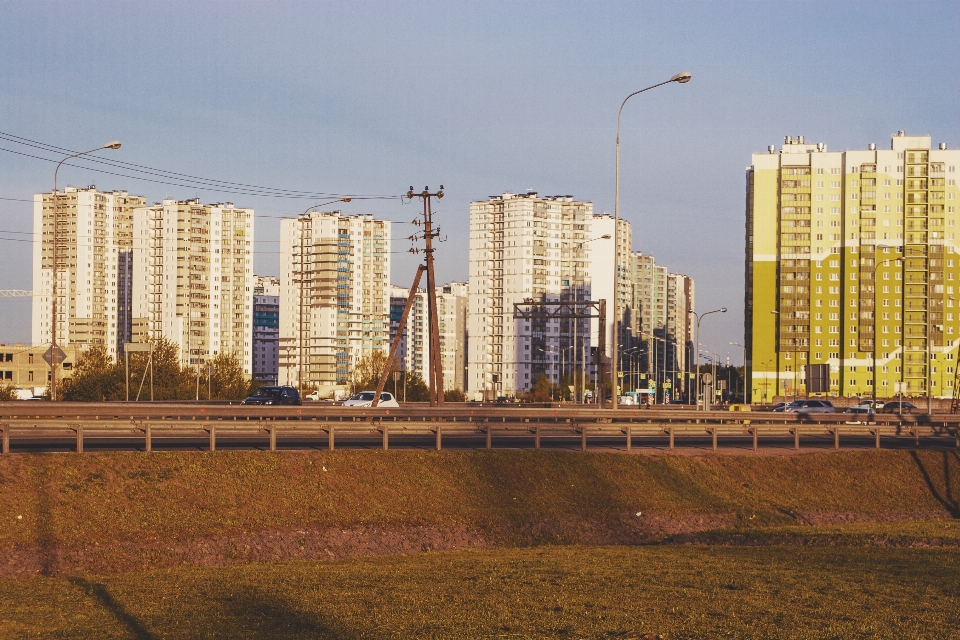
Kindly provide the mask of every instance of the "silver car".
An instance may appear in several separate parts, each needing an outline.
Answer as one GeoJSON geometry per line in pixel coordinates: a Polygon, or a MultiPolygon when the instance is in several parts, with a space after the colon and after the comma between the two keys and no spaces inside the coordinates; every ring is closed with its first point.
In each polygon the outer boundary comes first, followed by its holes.
{"type": "MultiPolygon", "coordinates": [[[[356,394],[348,400],[343,403],[343,407],[371,407],[375,395],[375,391],[365,391],[356,394]]],[[[398,408],[399,405],[395,398],[389,393],[382,391],[378,407],[391,408],[398,408]]]]}
{"type": "Polygon", "coordinates": [[[784,412],[801,414],[818,413],[835,413],[836,409],[829,400],[797,400],[785,406],[784,412]]]}

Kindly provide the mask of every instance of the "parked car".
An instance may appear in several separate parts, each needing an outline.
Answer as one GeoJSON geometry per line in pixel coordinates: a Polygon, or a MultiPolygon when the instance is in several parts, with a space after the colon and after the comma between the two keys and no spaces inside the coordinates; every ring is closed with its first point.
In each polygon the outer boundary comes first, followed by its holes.
{"type": "Polygon", "coordinates": [[[783,412],[800,414],[819,413],[835,413],[836,409],[829,400],[796,400],[785,407],[783,412]]]}
{"type": "Polygon", "coordinates": [[[846,409],[846,413],[855,413],[864,414],[862,413],[871,414],[878,410],[883,406],[882,402],[870,400],[866,400],[859,403],[846,409]]]}
{"type": "MultiPolygon", "coordinates": [[[[375,396],[375,391],[365,391],[356,394],[342,404],[346,407],[371,407],[375,396]]],[[[392,394],[382,391],[378,407],[393,408],[398,408],[399,404],[392,394]]]]}
{"type": "Polygon", "coordinates": [[[288,386],[265,386],[259,388],[250,396],[243,400],[241,404],[246,405],[301,405],[302,403],[299,392],[296,388],[288,386]]]}
{"type": "Polygon", "coordinates": [[[897,414],[904,413],[913,413],[914,411],[918,411],[918,407],[907,401],[891,401],[883,404],[883,405],[878,411],[882,413],[893,413],[897,414]]]}

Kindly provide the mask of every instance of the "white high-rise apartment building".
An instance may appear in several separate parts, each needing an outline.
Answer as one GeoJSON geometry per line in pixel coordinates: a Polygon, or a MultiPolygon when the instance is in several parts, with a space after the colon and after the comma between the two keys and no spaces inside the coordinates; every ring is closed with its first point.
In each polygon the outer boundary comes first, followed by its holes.
{"type": "Polygon", "coordinates": [[[390,297],[389,291],[391,223],[368,215],[345,216],[336,211],[328,213],[316,212],[281,221],[280,350],[280,383],[320,390],[321,397],[329,396],[350,386],[354,367],[361,358],[388,349],[390,297]]]}
{"type": "MultiPolygon", "coordinates": [[[[612,346],[614,315],[615,311],[613,303],[614,237],[618,240],[616,259],[618,279],[617,288],[619,296],[620,326],[619,348],[621,352],[631,347],[630,337],[635,329],[639,326],[634,301],[633,275],[631,271],[632,259],[632,228],[629,222],[621,218],[618,221],[620,234],[614,235],[614,218],[606,213],[592,216],[592,232],[587,240],[593,249],[587,266],[588,280],[591,284],[591,293],[594,300],[606,300],[605,349],[605,356],[609,357],[612,346]],[[609,235],[609,239],[602,238],[609,235]]],[[[598,319],[591,319],[590,335],[597,335],[598,319]]]]}
{"type": "MultiPolygon", "coordinates": [[[[58,345],[102,346],[115,358],[121,353],[123,344],[130,340],[131,281],[131,232],[133,208],[146,204],[143,196],[131,196],[125,191],[102,192],[92,186],[80,189],[69,187],[59,194],[56,209],[58,213],[57,244],[58,345]]],[[[34,236],[41,241],[33,243],[33,276],[32,341],[36,346],[51,341],[54,208],[54,193],[42,193],[34,196],[34,236]]]]}
{"type": "Polygon", "coordinates": [[[574,331],[574,321],[567,319],[537,319],[531,322],[514,319],[514,304],[529,301],[589,300],[592,296],[590,257],[601,250],[600,242],[588,242],[594,237],[592,203],[574,200],[572,196],[539,197],[536,192],[518,194],[508,193],[471,203],[470,211],[469,336],[467,391],[470,397],[493,397],[528,390],[542,372],[554,383],[572,371],[572,352],[583,353],[582,344],[591,340],[587,321],[574,331]]]}
{"type": "Polygon", "coordinates": [[[204,205],[197,199],[181,201],[166,198],[161,204],[135,209],[133,222],[134,240],[133,289],[134,293],[133,340],[140,342],[161,336],[179,346],[182,364],[198,367],[218,354],[232,354],[237,358],[248,376],[252,373],[252,314],[254,215],[253,209],[235,208],[232,203],[204,205]]]}

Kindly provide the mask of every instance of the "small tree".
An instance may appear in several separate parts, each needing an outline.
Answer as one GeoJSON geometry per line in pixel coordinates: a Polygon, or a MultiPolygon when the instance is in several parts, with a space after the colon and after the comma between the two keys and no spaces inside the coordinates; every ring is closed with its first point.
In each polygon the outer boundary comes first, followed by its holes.
{"type": "Polygon", "coordinates": [[[15,391],[13,386],[9,385],[0,385],[0,402],[7,402],[16,399],[15,391]]]}
{"type": "Polygon", "coordinates": [[[531,401],[538,402],[547,402],[551,400],[551,395],[554,387],[545,374],[541,372],[535,381],[530,396],[531,401]]]}
{"type": "Polygon", "coordinates": [[[444,394],[444,398],[445,402],[450,402],[461,403],[466,401],[466,397],[464,391],[458,388],[449,390],[445,390],[444,394]]]}
{"type": "Polygon", "coordinates": [[[70,386],[65,395],[65,399],[72,401],[78,401],[101,402],[111,400],[120,400],[125,398],[124,373],[123,368],[118,368],[103,345],[95,345],[80,354],[78,358],[70,386]]]}
{"type": "MultiPolygon", "coordinates": [[[[374,351],[371,355],[365,356],[359,360],[354,368],[353,378],[356,391],[376,390],[378,384],[381,376],[387,364],[388,355],[382,351],[374,351]]],[[[394,361],[393,366],[389,367],[391,375],[394,371],[399,371],[398,363],[394,361]]]]}
{"type": "Polygon", "coordinates": [[[241,363],[235,355],[220,353],[207,363],[212,369],[209,381],[211,399],[220,400],[241,400],[246,397],[250,385],[243,371],[241,363]]]}
{"type": "MultiPolygon", "coordinates": [[[[154,398],[158,400],[183,400],[194,399],[196,394],[196,371],[191,367],[181,367],[179,347],[162,336],[154,342],[152,362],[154,398]]],[[[144,392],[140,396],[149,398],[150,370],[150,352],[134,352],[130,354],[131,398],[136,396],[135,389],[139,389],[142,380],[144,392]]]]}

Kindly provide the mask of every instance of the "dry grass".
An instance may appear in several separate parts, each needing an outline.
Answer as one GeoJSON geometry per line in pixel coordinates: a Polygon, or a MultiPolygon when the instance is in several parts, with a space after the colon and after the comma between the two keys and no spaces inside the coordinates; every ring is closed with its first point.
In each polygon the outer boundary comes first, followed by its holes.
{"type": "Polygon", "coordinates": [[[412,556],[201,569],[190,568],[83,578],[38,578],[0,581],[0,636],[12,638],[278,638],[543,637],[638,638],[656,632],[667,638],[949,638],[960,632],[960,555],[955,551],[924,549],[655,546],[594,548],[569,546],[482,551],[464,551],[412,556]]]}
{"type": "Polygon", "coordinates": [[[0,458],[0,550],[43,542],[66,548],[83,548],[100,543],[178,540],[308,524],[316,527],[437,525],[519,532],[514,544],[528,542],[524,532],[530,524],[547,520],[577,524],[637,511],[661,514],[736,514],[740,528],[804,523],[803,512],[849,512],[871,520],[922,514],[949,517],[960,515],[960,460],[954,452],[879,451],[814,454],[785,458],[741,456],[661,457],[551,452],[484,451],[478,452],[344,451],[316,452],[203,452],[16,455],[0,458]]]}

